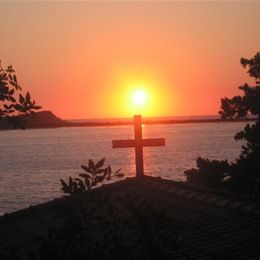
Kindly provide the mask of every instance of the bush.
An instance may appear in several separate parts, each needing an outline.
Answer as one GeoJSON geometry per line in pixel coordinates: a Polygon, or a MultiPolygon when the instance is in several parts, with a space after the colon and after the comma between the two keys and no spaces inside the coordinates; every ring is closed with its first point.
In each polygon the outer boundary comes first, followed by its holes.
{"type": "Polygon", "coordinates": [[[205,159],[200,157],[196,160],[196,162],[198,169],[194,169],[194,168],[187,170],[184,172],[187,178],[187,181],[196,184],[200,184],[207,185],[212,187],[217,188],[223,187],[223,182],[227,176],[230,168],[230,166],[227,160],[222,161],[205,159]]]}
{"type": "Polygon", "coordinates": [[[112,172],[111,166],[109,165],[105,167],[104,165],[105,161],[105,158],[104,158],[100,160],[95,164],[91,159],[89,159],[88,166],[82,165],[81,168],[86,172],[78,175],[80,176],[75,178],[69,177],[68,183],[62,179],[60,180],[62,185],[62,191],[66,194],[74,195],[79,193],[83,193],[88,191],[92,188],[96,186],[100,183],[102,183],[106,180],[108,181],[113,177],[121,177],[125,176],[121,173],[121,169],[118,170],[113,173],[112,172]]]}

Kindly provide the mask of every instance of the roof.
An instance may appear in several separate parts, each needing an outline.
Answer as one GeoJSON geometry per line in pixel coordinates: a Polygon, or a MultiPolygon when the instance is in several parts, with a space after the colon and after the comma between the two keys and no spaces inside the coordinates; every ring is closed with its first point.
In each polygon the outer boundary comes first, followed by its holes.
{"type": "MultiPolygon", "coordinates": [[[[247,197],[203,188],[153,177],[145,177],[141,179],[132,178],[119,182],[103,186],[94,190],[83,196],[57,199],[50,202],[28,208],[14,213],[8,214],[0,218],[0,255],[16,254],[17,259],[28,259],[28,252],[43,254],[58,245],[52,242],[57,239],[68,257],[73,243],[78,246],[80,242],[79,238],[75,237],[76,231],[86,235],[83,238],[82,252],[90,259],[155,259],[161,258],[166,259],[259,259],[260,255],[259,243],[260,239],[260,204],[258,200],[253,201],[247,197]],[[70,216],[83,216],[83,221],[76,220],[70,216]],[[69,247],[65,240],[70,241],[69,247]],[[46,241],[51,242],[46,247],[46,241]],[[54,234],[55,239],[49,234],[54,234]]],[[[51,259],[62,259],[57,257],[51,259]]]]}

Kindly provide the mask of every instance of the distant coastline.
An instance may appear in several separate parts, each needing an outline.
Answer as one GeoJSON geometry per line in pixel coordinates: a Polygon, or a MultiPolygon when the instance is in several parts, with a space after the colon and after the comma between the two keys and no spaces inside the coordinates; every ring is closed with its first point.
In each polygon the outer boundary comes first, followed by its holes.
{"type": "MultiPolygon", "coordinates": [[[[143,120],[143,124],[147,125],[158,124],[183,124],[202,123],[215,123],[236,122],[248,122],[257,120],[253,118],[239,119],[223,119],[219,118],[217,119],[197,119],[177,120],[155,120],[145,119],[143,120]]],[[[69,125],[66,126],[79,126],[86,127],[105,126],[109,126],[132,125],[133,121],[131,119],[124,121],[119,121],[121,120],[111,122],[111,121],[100,122],[96,121],[95,122],[89,121],[79,123],[75,123],[67,122],[69,125]]]]}
{"type": "MultiPolygon", "coordinates": [[[[65,120],[61,119],[54,115],[54,113],[50,111],[42,111],[29,116],[26,120],[26,128],[32,129],[33,128],[47,128],[70,127],[95,127],[99,126],[103,127],[110,126],[117,126],[132,125],[133,123],[132,119],[114,119],[109,122],[109,119],[91,120],[87,121],[81,120],[65,120]]],[[[151,118],[148,119],[144,118],[142,123],[147,125],[156,124],[181,124],[202,123],[210,123],[233,122],[246,122],[255,121],[255,118],[235,119],[225,119],[217,118],[213,116],[208,116],[212,118],[179,119],[151,118]]],[[[0,130],[7,130],[14,128],[4,120],[0,120],[0,130]]]]}

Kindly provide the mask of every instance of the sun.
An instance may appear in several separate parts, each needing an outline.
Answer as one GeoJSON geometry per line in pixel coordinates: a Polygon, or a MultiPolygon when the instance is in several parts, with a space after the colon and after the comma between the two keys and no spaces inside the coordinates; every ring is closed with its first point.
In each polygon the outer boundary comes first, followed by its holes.
{"type": "Polygon", "coordinates": [[[134,104],[134,105],[141,106],[145,104],[147,100],[147,93],[143,90],[138,90],[134,91],[134,92],[132,96],[132,100],[134,104]]]}

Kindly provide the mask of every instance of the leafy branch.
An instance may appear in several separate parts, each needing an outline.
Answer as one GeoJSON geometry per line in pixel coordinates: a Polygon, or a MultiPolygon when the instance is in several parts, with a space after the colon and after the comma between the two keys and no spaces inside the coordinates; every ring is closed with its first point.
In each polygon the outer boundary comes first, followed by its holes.
{"type": "Polygon", "coordinates": [[[113,177],[117,177],[121,178],[125,175],[121,173],[121,169],[118,170],[113,173],[110,165],[106,166],[104,166],[105,160],[105,158],[100,159],[96,164],[90,159],[89,158],[88,165],[89,166],[81,165],[81,168],[86,172],[84,173],[79,174],[79,177],[73,178],[70,175],[68,182],[67,182],[62,179],[60,179],[62,187],[62,191],[67,194],[74,195],[74,194],[83,193],[88,191],[99,184],[99,183],[103,183],[106,179],[108,181],[113,177]]]}
{"type": "Polygon", "coordinates": [[[17,77],[15,71],[11,65],[4,69],[2,68],[0,62],[0,119],[5,119],[16,127],[17,126],[23,127],[21,120],[21,116],[25,116],[34,113],[34,110],[40,109],[41,107],[37,105],[35,101],[31,99],[30,93],[28,92],[24,95],[22,95],[22,89],[18,82],[17,77]]]}

